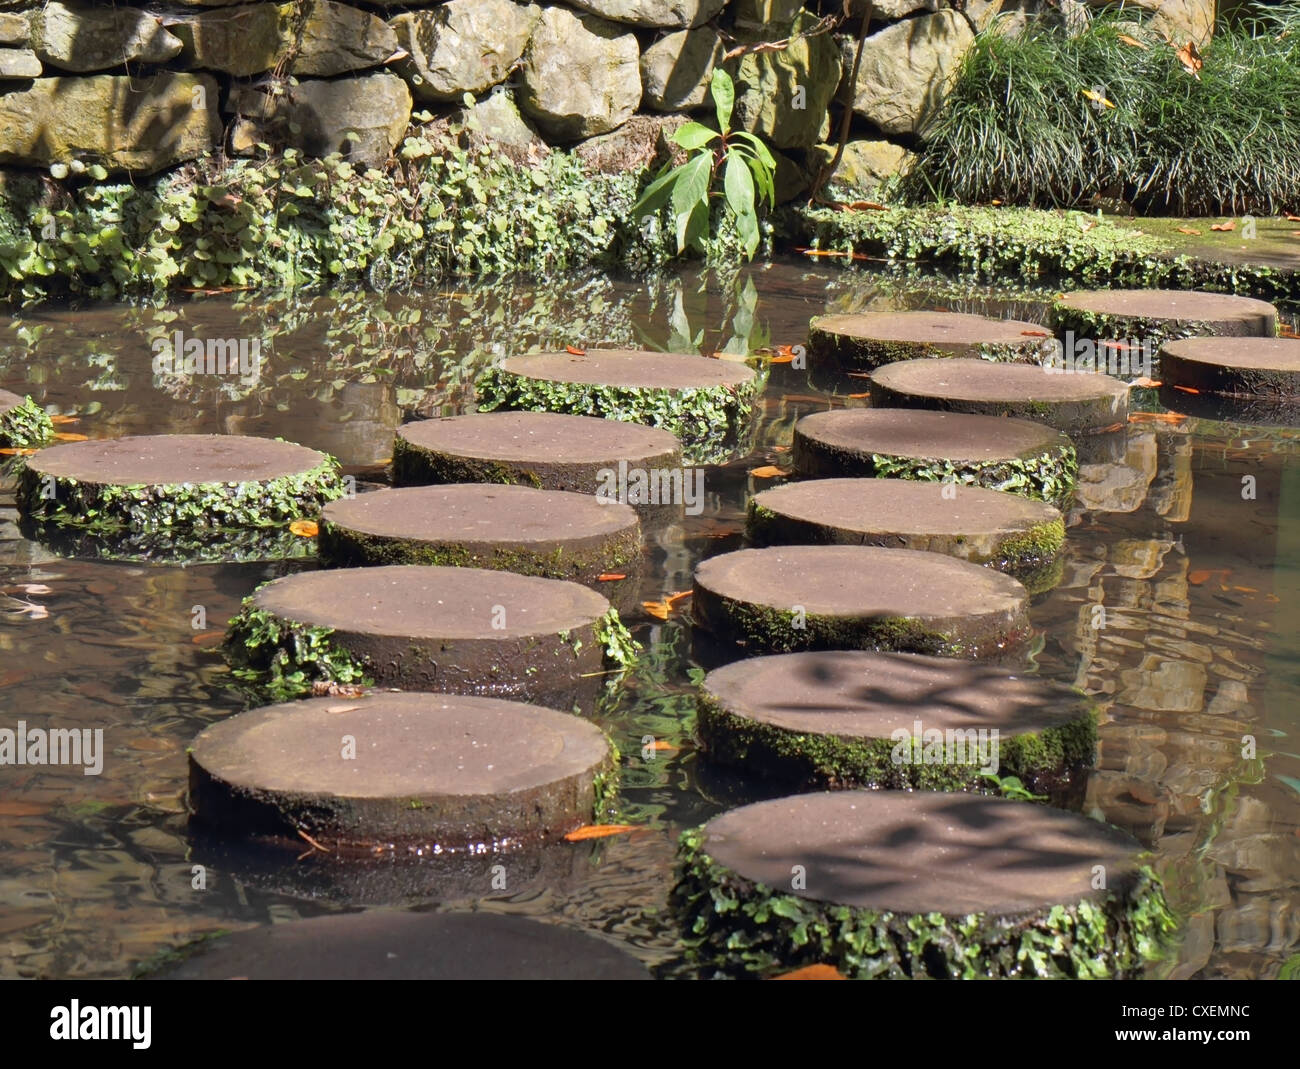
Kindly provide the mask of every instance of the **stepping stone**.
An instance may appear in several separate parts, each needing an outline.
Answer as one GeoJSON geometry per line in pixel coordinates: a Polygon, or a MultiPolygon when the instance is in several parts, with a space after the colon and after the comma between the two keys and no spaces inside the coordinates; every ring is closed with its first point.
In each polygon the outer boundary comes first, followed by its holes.
{"type": "Polygon", "coordinates": [[[500,850],[557,839],[603,813],[617,760],[607,737],[589,721],[555,710],[484,697],[376,692],[356,698],[318,698],[265,707],[222,720],[200,733],[189,750],[189,807],[193,821],[228,836],[319,845],[332,853],[395,853],[500,850]]]}
{"type": "Polygon", "coordinates": [[[1031,421],[906,409],[856,409],[814,413],[799,420],[794,428],[792,458],[797,473],[810,477],[845,476],[889,477],[926,481],[951,481],[1011,492],[1061,505],[1069,502],[1078,472],[1075,446],[1065,434],[1031,421]]]}
{"type": "Polygon", "coordinates": [[[1029,596],[1021,583],[1001,573],[935,553],[863,546],[825,545],[746,549],[706,559],[696,568],[692,600],[695,622],[722,642],[743,644],[749,653],[794,651],[804,649],[869,649],[914,652],[966,658],[989,657],[1020,647],[1032,634],[1027,614],[1029,596]]]}
{"type": "Polygon", "coordinates": [[[1240,398],[1265,398],[1290,401],[1300,406],[1300,340],[1292,338],[1241,338],[1197,338],[1167,342],[1161,349],[1161,378],[1164,386],[1189,388],[1198,392],[1240,398]]]}
{"type": "Polygon", "coordinates": [[[253,559],[294,554],[304,542],[287,528],[294,519],[315,519],[324,504],[346,493],[337,462],[329,456],[290,442],[252,437],[213,435],[158,435],[58,444],[28,457],[18,485],[18,504],[32,523],[51,529],[56,542],[61,529],[78,542],[102,546],[104,556],[175,558],[192,554],[210,559],[253,559]]]}
{"type": "Polygon", "coordinates": [[[869,390],[873,406],[919,408],[1034,420],[1069,434],[1088,434],[1126,423],[1128,410],[1128,386],[1114,379],[1098,373],[1064,374],[1037,367],[955,358],[947,360],[911,360],[888,365],[871,372],[869,390]]]}
{"type": "Polygon", "coordinates": [[[545,353],[508,357],[477,381],[478,410],[510,409],[561,412],[641,424],[666,430],[681,441],[687,461],[699,463],[722,460],[739,451],[752,428],[751,416],[766,378],[747,366],[694,355],[612,349],[592,349],[581,355],[564,352],[545,353]]]}
{"type": "Polygon", "coordinates": [[[1058,556],[1065,537],[1064,518],[1055,507],[1029,498],[974,486],[944,485],[899,479],[839,478],[790,483],[755,495],[748,502],[747,535],[752,545],[811,544],[863,545],[929,551],[996,568],[1023,581],[1043,574],[1058,556]]]}
{"type": "Polygon", "coordinates": [[[572,929],[505,914],[370,911],[356,914],[328,915],[256,928],[192,946],[181,964],[145,977],[149,979],[352,980],[649,980],[651,974],[636,958],[603,939],[572,929]]]}
{"type": "Polygon", "coordinates": [[[875,787],[941,790],[996,790],[996,784],[981,774],[1014,775],[1037,791],[1058,785],[1094,759],[1097,731],[1092,702],[1080,690],[1036,677],[1016,676],[994,666],[911,654],[850,651],[809,651],[747,659],[712,671],[704,678],[698,698],[697,733],[710,760],[809,788],[875,787]]]}
{"type": "Polygon", "coordinates": [[[1072,334],[1085,339],[1123,339],[1141,343],[1148,340],[1156,345],[1165,340],[1206,335],[1237,337],[1253,336],[1272,337],[1277,334],[1278,320],[1276,308],[1267,302],[1252,298],[1209,292],[1153,289],[1078,291],[1061,296],[1053,304],[1053,321],[1058,335],[1072,334]]]}
{"type": "Polygon", "coordinates": [[[1142,863],[1143,849],[1135,839],[1111,826],[1046,806],[964,793],[880,791],[840,791],[774,799],[732,810],[681,837],[681,878],[671,897],[693,958],[725,975],[777,974],[815,963],[829,963],[851,978],[1123,978],[1137,975],[1144,961],[1175,928],[1158,880],[1142,863]],[[720,900],[735,904],[724,911],[715,906],[720,900]]]}
{"type": "Polygon", "coordinates": [[[660,429],[606,419],[546,412],[508,412],[485,413],[418,421],[399,427],[393,451],[393,482],[399,486],[453,483],[514,483],[536,488],[596,494],[622,471],[681,471],[681,445],[674,436],[660,429]]]}
{"type": "Polygon", "coordinates": [[[988,360],[1040,364],[1055,351],[1055,338],[1041,325],[1024,321],[989,318],[971,314],[937,311],[903,311],[814,317],[811,321],[808,352],[810,359],[830,362],[846,370],[868,370],[893,362],[917,358],[968,357],[988,360]]]}
{"type": "Polygon", "coordinates": [[[639,563],[641,544],[640,525],[634,508],[615,502],[605,503],[593,496],[512,485],[486,485],[477,483],[381,490],[330,503],[322,513],[318,546],[322,561],[333,566],[420,564],[484,568],[591,583],[602,573],[622,571],[639,563]]]}
{"type": "Polygon", "coordinates": [[[53,432],[53,424],[49,415],[28,397],[23,397],[5,390],[0,390],[0,448],[30,448],[41,444],[50,438],[53,432]]]}
{"type": "Polygon", "coordinates": [[[634,647],[617,614],[603,596],[577,583],[482,569],[413,565],[307,572],[283,577],[259,587],[230,625],[224,649],[239,678],[260,694],[278,701],[312,692],[313,684],[368,684],[457,694],[478,692],[568,706],[592,688],[580,684],[584,675],[594,684],[608,664],[630,661],[634,647]]]}

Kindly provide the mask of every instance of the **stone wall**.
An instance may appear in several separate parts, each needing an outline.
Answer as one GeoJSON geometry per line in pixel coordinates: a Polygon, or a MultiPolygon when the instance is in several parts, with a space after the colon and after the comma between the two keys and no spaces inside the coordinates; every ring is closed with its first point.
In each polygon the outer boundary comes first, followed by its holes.
{"type": "MultiPolygon", "coordinates": [[[[840,11],[840,0],[807,0],[809,11],[796,0],[570,0],[564,5],[495,0],[373,1],[116,0],[0,0],[0,165],[48,169],[57,177],[86,172],[153,173],[217,149],[239,156],[291,145],[316,156],[338,151],[377,167],[396,150],[414,114],[463,118],[467,93],[475,126],[514,151],[534,158],[557,146],[571,146],[600,169],[635,169],[663,152],[663,133],[689,111],[710,111],[705,84],[716,64],[724,63],[737,82],[736,122],[767,139],[782,155],[781,190],[789,197],[830,154],[832,102],[852,103],[855,134],[838,176],[863,189],[896,170],[916,143],[976,32],[997,14],[1004,0],[963,0],[960,11],[937,0],[876,0],[857,85],[846,85],[866,0],[850,0],[851,18],[827,30],[821,20],[840,11]],[[741,53],[747,45],[787,40],[789,46],[741,53]]],[[[1202,18],[1206,0],[1139,0],[1157,13],[1202,18]]],[[[1057,9],[1075,0],[1041,0],[1057,9]]]]}

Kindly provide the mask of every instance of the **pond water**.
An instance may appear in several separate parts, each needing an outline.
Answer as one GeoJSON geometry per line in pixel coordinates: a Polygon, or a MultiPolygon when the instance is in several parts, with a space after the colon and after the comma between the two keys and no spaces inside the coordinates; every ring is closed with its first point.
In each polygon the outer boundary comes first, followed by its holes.
{"type": "MultiPolygon", "coordinates": [[[[244,708],[215,647],[226,621],[260,582],[311,563],[170,566],[60,558],[19,531],[11,470],[0,485],[0,724],[104,729],[103,774],[86,777],[80,767],[0,767],[0,975],[11,977],[121,977],[179,945],[213,932],[356,908],[479,909],[528,915],[602,934],[668,975],[678,972],[673,924],[664,911],[678,832],[734,805],[782,791],[709,767],[694,754],[689,601],[665,621],[637,611],[627,621],[647,651],[640,667],[609,685],[593,714],[623,752],[623,820],[645,830],[506,860],[506,888],[491,887],[485,866],[346,873],[294,858],[268,859],[189,840],[184,812],[187,744],[205,726],[244,708]]],[[[1150,973],[1180,977],[1275,977],[1300,945],[1300,432],[1160,417],[1154,401],[1090,455],[1070,521],[1062,583],[1034,600],[1038,673],[1085,687],[1105,704],[1098,764],[1074,795],[1081,810],[1126,828],[1151,849],[1186,924],[1180,949],[1150,973]],[[1255,738],[1259,757],[1242,757],[1243,735],[1255,738]]],[[[214,294],[161,307],[41,307],[0,326],[0,384],[70,418],[56,429],[95,437],[180,432],[278,436],[335,454],[362,486],[381,483],[396,426],[412,418],[465,411],[475,373],[499,353],[597,343],[710,354],[803,343],[809,318],[826,310],[946,308],[1044,320],[1049,291],[998,291],[939,278],[824,269],[786,260],[724,278],[696,271],[630,280],[596,276],[472,286],[421,294],[344,294],[278,300],[214,294]],[[153,372],[154,342],[183,334],[251,341],[262,357],[255,377],[187,380],[153,372]]],[[[741,547],[745,496],[773,484],[748,472],[763,465],[786,466],[793,423],[804,414],[858,401],[850,379],[832,396],[795,366],[773,364],[753,453],[705,471],[705,510],[653,535],[637,602],[687,590],[700,558],[741,547]]]]}

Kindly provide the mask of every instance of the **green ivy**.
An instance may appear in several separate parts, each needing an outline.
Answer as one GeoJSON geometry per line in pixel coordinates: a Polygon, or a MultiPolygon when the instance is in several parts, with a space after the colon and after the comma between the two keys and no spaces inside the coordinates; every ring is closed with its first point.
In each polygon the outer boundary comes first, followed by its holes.
{"type": "Polygon", "coordinates": [[[49,415],[29,397],[25,397],[21,403],[0,414],[0,446],[22,448],[38,447],[49,440],[53,433],[53,423],[49,415]]]}
{"type": "Polygon", "coordinates": [[[272,702],[286,701],[310,694],[314,682],[369,685],[373,683],[370,667],[333,642],[333,629],[289,621],[256,607],[254,597],[247,597],[242,604],[240,613],[230,623],[223,648],[234,676],[261,700],[272,702]]]}

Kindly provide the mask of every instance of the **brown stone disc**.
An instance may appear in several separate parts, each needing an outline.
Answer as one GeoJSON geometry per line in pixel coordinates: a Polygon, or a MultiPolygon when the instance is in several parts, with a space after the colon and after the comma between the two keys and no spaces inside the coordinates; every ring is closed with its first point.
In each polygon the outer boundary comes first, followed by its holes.
{"type": "Polygon", "coordinates": [[[476,482],[515,483],[538,488],[593,494],[601,487],[604,472],[617,473],[621,465],[639,470],[681,469],[681,444],[668,431],[618,421],[548,412],[509,411],[484,413],[418,421],[399,428],[394,448],[393,477],[397,485],[476,482]]]}
{"type": "Polygon", "coordinates": [[[754,657],[713,670],[703,680],[698,705],[698,734],[710,758],[754,772],[816,786],[875,786],[956,789],[978,784],[981,768],[1035,782],[1091,761],[1096,746],[1091,700],[1073,687],[979,663],[911,654],[836,650],[754,657]],[[960,744],[929,763],[913,760],[924,755],[898,751],[895,731],[915,737],[937,730],[960,744]]]}
{"type": "Polygon", "coordinates": [[[1040,325],[1024,321],[999,319],[963,313],[939,311],[888,312],[817,316],[810,323],[809,357],[813,360],[826,359],[847,370],[872,369],[888,363],[915,358],[968,357],[1039,364],[1051,351],[1053,337],[1040,325]]]}
{"type": "Polygon", "coordinates": [[[863,546],[827,545],[746,549],[705,559],[695,571],[693,606],[695,622],[722,641],[742,644],[751,652],[781,652],[805,649],[879,649],[968,657],[993,656],[1018,647],[1030,636],[1027,592],[1021,583],[996,571],[934,553],[863,546]]]}
{"type": "MultiPolygon", "coordinates": [[[[609,601],[594,591],[573,582],[474,568],[415,565],[394,565],[308,572],[282,577],[260,587],[227,636],[227,653],[235,664],[248,664],[257,672],[275,672],[278,666],[271,654],[249,612],[269,615],[282,632],[328,629],[328,647],[365,666],[365,674],[378,685],[454,693],[484,693],[570,706],[569,688],[585,677],[592,680],[605,669],[603,628],[608,625],[609,601]]],[[[309,649],[298,665],[308,676],[299,687],[310,690],[310,677],[330,678],[329,666],[309,649]]],[[[302,646],[286,638],[287,646],[298,651],[302,646]]]]}
{"type": "Polygon", "coordinates": [[[982,360],[957,358],[946,360],[913,360],[887,365],[870,373],[871,404],[880,407],[910,407],[1033,420],[1071,434],[1084,434],[1111,428],[1126,421],[1128,408],[1128,386],[1108,376],[1095,373],[1062,373],[1028,365],[994,363],[982,360]]]}
{"type": "Polygon", "coordinates": [[[1160,352],[1161,381],[1166,388],[1184,387],[1201,392],[1241,398],[1288,399],[1300,405],[1300,339],[1283,338],[1232,337],[1184,339],[1165,343],[1160,352]]]}
{"type": "Polygon", "coordinates": [[[381,490],[334,502],[322,511],[319,548],[322,560],[336,566],[419,564],[477,567],[586,582],[595,581],[597,575],[635,564],[640,552],[640,525],[634,508],[588,495],[518,486],[473,483],[381,490]]]}
{"type": "Polygon", "coordinates": [[[1077,469],[1075,447],[1065,434],[1032,421],[899,408],[839,410],[805,415],[795,426],[792,456],[795,468],[801,475],[817,477],[840,476],[896,477],[934,481],[950,478],[994,489],[1005,489],[1057,503],[1068,498],[1077,469]]]}
{"type": "Polygon", "coordinates": [[[293,840],[301,831],[328,849],[431,848],[438,850],[508,849],[524,843],[555,839],[592,820],[598,808],[596,781],[613,767],[612,751],[604,733],[586,720],[555,710],[484,697],[373,691],[358,698],[317,698],[265,707],[225,719],[202,731],[190,749],[190,810],[195,821],[234,836],[293,840]]]}
{"type": "Polygon", "coordinates": [[[240,978],[255,980],[649,980],[650,974],[638,960],[605,940],[577,930],[510,915],[485,912],[457,913],[371,911],[355,914],[321,916],[239,932],[206,945],[177,965],[148,978],[171,980],[210,980],[240,978]]]}
{"type": "Polygon", "coordinates": [[[1104,868],[1108,887],[1117,888],[1134,875],[1141,846],[1129,836],[1100,822],[1040,805],[964,793],[873,791],[843,791],[801,795],[762,802],[726,812],[705,825],[702,851],[714,861],[744,879],[818,902],[912,915],[938,913],[948,916],[987,914],[1009,917],[1098,898],[1094,885],[1098,865],[1104,868]],[[792,886],[792,866],[802,866],[804,886],[792,886]]]}
{"type": "Polygon", "coordinates": [[[1083,337],[1114,337],[1129,333],[1142,334],[1151,330],[1167,336],[1205,335],[1273,337],[1277,332],[1277,310],[1273,305],[1258,299],[1219,293],[1177,290],[1141,289],[1080,291],[1069,293],[1057,299],[1053,307],[1058,331],[1069,329],[1083,337]]]}
{"type": "Polygon", "coordinates": [[[747,534],[753,545],[804,544],[866,545],[937,552],[979,564],[989,564],[1014,576],[1036,570],[1056,556],[1065,537],[1063,515],[1051,505],[1018,495],[981,488],[896,479],[842,478],[790,483],[755,495],[749,502],[747,534]]]}

